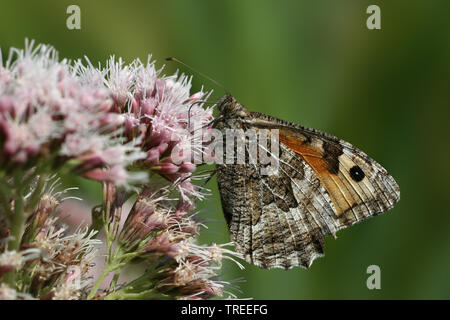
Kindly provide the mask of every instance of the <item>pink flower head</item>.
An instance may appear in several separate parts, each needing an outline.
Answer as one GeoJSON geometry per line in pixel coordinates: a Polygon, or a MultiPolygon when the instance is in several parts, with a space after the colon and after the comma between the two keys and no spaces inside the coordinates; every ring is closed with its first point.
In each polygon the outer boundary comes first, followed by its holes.
{"type": "MultiPolygon", "coordinates": [[[[129,65],[125,65],[122,60],[112,57],[108,63],[108,68],[104,70],[105,78],[104,82],[111,91],[116,105],[115,112],[124,113],[124,134],[130,140],[138,136],[142,137],[139,147],[148,154],[143,162],[145,167],[159,174],[171,182],[174,182],[181,177],[186,180],[190,179],[185,177],[196,169],[195,157],[200,159],[210,138],[202,132],[212,119],[212,108],[204,109],[201,103],[195,103],[206,96],[202,91],[192,94],[190,93],[191,79],[183,75],[161,76],[161,70],[156,70],[153,62],[149,59],[146,65],[137,59],[129,65]],[[178,153],[182,154],[175,157],[178,153]]],[[[187,195],[193,195],[190,186],[182,192],[187,195]]],[[[189,184],[185,183],[177,186],[181,189],[189,184]]]]}
{"type": "Polygon", "coordinates": [[[146,156],[135,145],[136,141],[130,142],[126,148],[121,147],[124,142],[117,137],[122,133],[118,129],[124,121],[124,116],[111,111],[113,101],[117,101],[118,93],[126,89],[122,86],[114,86],[114,92],[103,83],[104,72],[99,70],[94,71],[88,68],[81,68],[79,61],[73,65],[66,60],[59,61],[57,52],[54,48],[44,45],[34,46],[33,42],[27,42],[24,50],[12,49],[5,64],[0,63],[0,157],[5,168],[41,161],[45,162],[57,155],[58,163],[72,159],[90,162],[83,167],[99,170],[81,173],[94,179],[106,179],[115,183],[128,184],[131,175],[126,173],[128,164],[146,156]],[[105,172],[101,172],[104,166],[111,166],[105,172]],[[92,162],[94,155],[101,160],[92,162]],[[86,157],[89,153],[92,157],[86,157]]]}

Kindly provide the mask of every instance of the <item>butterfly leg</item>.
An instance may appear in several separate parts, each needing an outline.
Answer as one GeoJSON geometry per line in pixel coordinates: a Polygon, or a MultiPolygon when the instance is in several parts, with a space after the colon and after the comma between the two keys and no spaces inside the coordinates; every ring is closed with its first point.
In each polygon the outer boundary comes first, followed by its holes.
{"type": "Polygon", "coordinates": [[[204,174],[205,173],[210,172],[210,174],[201,185],[202,188],[206,186],[206,185],[212,178],[217,172],[217,169],[215,168],[210,170],[205,170],[204,174]]]}

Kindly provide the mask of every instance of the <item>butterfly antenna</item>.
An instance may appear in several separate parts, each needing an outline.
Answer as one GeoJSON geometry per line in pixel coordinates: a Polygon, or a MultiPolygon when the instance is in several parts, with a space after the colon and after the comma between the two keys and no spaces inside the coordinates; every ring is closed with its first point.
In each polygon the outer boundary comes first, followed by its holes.
{"type": "Polygon", "coordinates": [[[178,63],[182,65],[195,72],[204,78],[210,81],[221,88],[226,92],[228,92],[223,85],[218,82],[205,74],[199,71],[188,65],[182,61],[174,57],[169,57],[165,59],[167,60],[165,61],[173,61],[178,63]]]}

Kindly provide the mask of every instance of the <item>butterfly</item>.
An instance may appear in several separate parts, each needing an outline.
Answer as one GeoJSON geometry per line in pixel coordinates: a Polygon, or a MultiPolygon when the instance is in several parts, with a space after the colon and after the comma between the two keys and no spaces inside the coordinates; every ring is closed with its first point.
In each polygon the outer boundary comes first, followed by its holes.
{"type": "MultiPolygon", "coordinates": [[[[391,209],[400,197],[400,190],[396,182],[383,167],[351,144],[329,134],[275,118],[261,113],[248,111],[230,94],[226,94],[217,104],[220,114],[212,127],[224,133],[230,129],[263,131],[270,135],[274,128],[278,134],[279,151],[277,156],[278,169],[276,174],[263,174],[259,165],[248,161],[244,163],[224,163],[216,165],[217,177],[223,211],[236,250],[248,262],[262,268],[281,268],[288,269],[298,266],[308,268],[316,258],[324,255],[324,239],[327,234],[336,237],[337,231],[391,209]]],[[[245,154],[249,155],[249,150],[246,146],[245,154]]]]}

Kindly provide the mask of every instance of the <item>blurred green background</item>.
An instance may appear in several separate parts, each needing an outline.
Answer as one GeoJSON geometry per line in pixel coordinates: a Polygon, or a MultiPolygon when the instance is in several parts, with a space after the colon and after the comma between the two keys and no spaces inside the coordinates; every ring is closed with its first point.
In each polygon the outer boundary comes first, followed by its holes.
{"type": "MultiPolygon", "coordinates": [[[[316,260],[310,269],[276,270],[261,270],[246,263],[246,270],[240,271],[234,264],[226,264],[223,279],[244,279],[239,296],[263,299],[445,299],[450,298],[450,216],[448,207],[450,168],[449,133],[450,105],[450,29],[448,17],[449,1],[367,1],[363,0],[281,1],[270,0],[196,1],[40,1],[0,0],[0,44],[4,53],[11,46],[23,48],[25,37],[56,46],[61,57],[78,58],[87,55],[94,62],[104,62],[112,53],[129,61],[137,57],[145,60],[150,52],[161,67],[166,56],[176,56],[220,82],[242,103],[251,110],[258,111],[334,134],[361,148],[387,168],[399,183],[401,190],[401,202],[388,213],[338,233],[338,239],[327,238],[324,258],[316,260]],[[374,3],[381,7],[381,30],[367,30],[366,25],[366,7],[374,3]],[[67,30],[66,25],[66,9],[72,3],[81,7],[81,30],[67,30]],[[381,267],[381,290],[367,290],[367,267],[373,264],[381,267]]],[[[209,183],[214,192],[213,197],[201,204],[202,216],[212,221],[200,240],[204,242],[228,242],[229,238],[221,211],[216,182],[209,183]]],[[[195,75],[194,88],[215,89],[214,99],[223,94],[222,90],[206,80],[195,75]]],[[[90,200],[101,191],[98,185],[83,196],[90,200]]],[[[172,74],[180,66],[171,64],[166,67],[166,74],[172,74]]]]}

